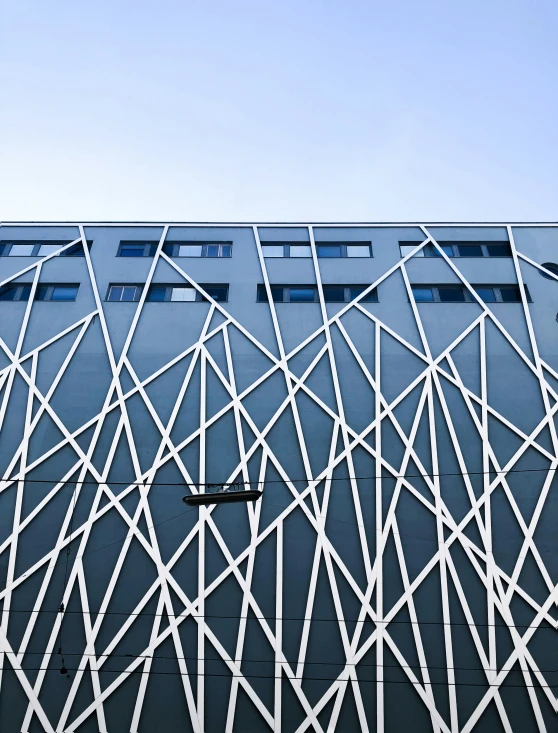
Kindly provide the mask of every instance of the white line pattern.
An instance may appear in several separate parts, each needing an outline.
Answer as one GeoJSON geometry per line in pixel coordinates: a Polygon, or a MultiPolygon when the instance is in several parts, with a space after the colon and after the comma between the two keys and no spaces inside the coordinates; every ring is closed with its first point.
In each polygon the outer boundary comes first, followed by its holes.
{"type": "MultiPolygon", "coordinates": [[[[184,731],[255,730],[255,723],[243,724],[238,710],[251,706],[262,731],[393,731],[393,702],[405,689],[427,716],[428,728],[436,733],[471,733],[492,710],[504,731],[550,731],[558,711],[554,671],[538,657],[546,647],[558,670],[558,587],[545,550],[554,538],[542,527],[553,499],[556,504],[558,373],[541,357],[523,279],[524,268],[543,270],[550,278],[558,278],[515,248],[513,227],[507,227],[515,269],[529,349],[519,345],[497,310],[481,300],[454,260],[448,257],[425,226],[424,240],[351,302],[334,310],[325,301],[313,227],[308,228],[322,324],[290,352],[286,347],[279,309],[273,301],[257,225],[253,229],[278,356],[263,344],[219,302],[213,301],[185,268],[162,251],[169,227],[165,225],[138,304],[121,350],[115,350],[82,225],[81,240],[96,309],[29,352],[24,347],[36,289],[51,254],[2,282],[32,276],[32,290],[14,349],[0,337],[0,349],[8,363],[0,372],[0,423],[5,431],[16,389],[27,390],[20,442],[6,463],[0,494],[10,500],[11,528],[0,544],[6,583],[0,592],[0,683],[5,689],[7,669],[17,679],[26,702],[20,730],[58,733],[91,730],[119,733],[109,701],[136,679],[127,729],[140,732],[153,685],[162,672],[180,676],[184,731]],[[144,314],[147,289],[161,267],[198,289],[210,301],[197,341],[147,377],[138,374],[131,352],[144,314]],[[184,509],[178,500],[160,517],[154,503],[166,468],[192,489],[175,489],[176,498],[214,478],[211,431],[226,422],[239,460],[220,480],[250,482],[264,488],[263,500],[234,510],[244,515],[233,542],[225,520],[229,506],[203,508],[170,522],[187,528],[170,557],[163,544],[170,523],[158,524],[184,509]],[[465,328],[439,354],[433,352],[422,308],[413,299],[408,269],[412,257],[427,244],[436,247],[449,272],[467,288],[478,307],[465,328]],[[68,429],[53,400],[93,329],[100,329],[110,372],[102,409],[78,427],[68,429]],[[493,405],[489,375],[490,335],[495,334],[537,385],[541,408],[537,424],[528,431],[493,405]],[[377,318],[364,296],[392,277],[404,285],[418,336],[413,344],[377,318]],[[387,339],[420,368],[396,395],[386,393],[385,344],[387,339]],[[269,366],[247,386],[241,386],[233,338],[241,337],[269,366]],[[53,507],[58,528],[31,563],[21,561],[21,546],[53,507]],[[298,551],[291,524],[295,519],[305,525],[308,575],[305,587],[293,589],[290,557],[298,551]],[[311,426],[304,412],[309,403],[331,426],[325,461],[317,468],[311,426]],[[512,476],[534,455],[543,469],[524,480],[537,487],[532,512],[526,513],[512,476]],[[117,593],[139,555],[154,576],[128,604],[117,593]],[[101,600],[92,602],[94,568],[86,559],[104,543],[113,543],[101,600]],[[139,403],[158,437],[147,468],[132,412],[139,403]],[[70,344],[47,389],[39,388],[43,354],[63,340],[70,344]],[[467,340],[478,345],[478,390],[467,380],[459,363],[459,347],[467,340]],[[179,367],[174,402],[163,418],[157,408],[153,388],[179,367]],[[263,418],[252,409],[273,379],[284,384],[284,397],[263,418]],[[372,411],[364,426],[354,422],[350,389],[367,391],[372,411]],[[30,449],[38,428],[47,418],[59,440],[38,454],[30,449]],[[517,541],[503,552],[496,538],[503,506],[517,541]],[[291,593],[302,594],[295,653],[287,603],[291,593]],[[364,354],[349,324],[357,316],[373,335],[369,354],[364,354]],[[212,599],[233,586],[239,603],[216,614],[212,599]],[[413,533],[404,501],[432,522],[413,533]],[[129,482],[121,485],[112,473],[126,447],[129,482]],[[286,418],[292,427],[292,445],[281,446],[275,435],[286,418]],[[522,694],[526,711],[521,723],[511,710],[509,696],[522,694]],[[214,680],[222,674],[228,681],[225,698],[215,699],[214,680]],[[48,700],[53,678],[62,698],[55,714],[48,700]],[[419,569],[410,555],[419,544],[430,553],[419,569]],[[208,394],[217,387],[224,396],[220,409],[210,409],[208,394]],[[467,509],[457,510],[451,495],[459,482],[467,509]],[[351,387],[344,372],[349,358],[361,381],[351,387]],[[465,420],[478,445],[478,455],[463,440],[465,420]],[[495,437],[495,424],[508,435],[506,457],[495,437]],[[223,707],[222,729],[209,723],[214,706],[223,707]],[[122,528],[113,535],[96,532],[109,519],[122,528]],[[450,450],[458,481],[443,476],[450,450]],[[332,382],[331,400],[320,389],[316,374],[332,382]],[[187,407],[191,428],[180,422],[193,391],[200,397],[187,407]],[[347,511],[339,513],[336,495],[342,484],[347,511]],[[400,410],[412,402],[414,412],[408,425],[400,410]],[[110,424],[112,431],[107,452],[98,452],[110,424]],[[316,643],[332,650],[331,657],[316,656],[316,643]],[[61,656],[70,679],[58,679],[61,656]],[[484,606],[479,610],[473,588],[480,588],[484,606]],[[39,474],[53,479],[51,484],[32,483],[39,474]],[[302,373],[296,358],[310,352],[302,373]],[[234,627],[216,616],[238,616],[234,627]],[[271,570],[262,579],[262,553],[271,570]],[[185,560],[193,582],[183,583],[185,560]],[[262,582],[273,603],[262,602],[262,582]],[[65,468],[53,477],[54,458],[65,468]],[[157,656],[175,661],[161,668],[157,656]],[[148,633],[133,636],[139,623],[148,633]],[[537,574],[537,591],[527,579],[537,574]]],[[[92,557],[101,565],[110,556],[102,550],[92,557]]]]}

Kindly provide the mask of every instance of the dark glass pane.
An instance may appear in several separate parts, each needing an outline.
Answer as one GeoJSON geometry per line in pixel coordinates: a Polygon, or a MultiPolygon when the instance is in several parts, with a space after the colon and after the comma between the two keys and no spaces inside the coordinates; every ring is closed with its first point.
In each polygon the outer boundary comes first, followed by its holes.
{"type": "Polygon", "coordinates": [[[78,288],[77,286],[55,286],[52,291],[51,300],[54,301],[72,301],[76,299],[78,288]]]}
{"type": "Polygon", "coordinates": [[[432,288],[426,287],[418,287],[413,286],[412,289],[413,295],[416,302],[431,302],[434,300],[432,288]]]}
{"type": "Polygon", "coordinates": [[[120,255],[124,257],[140,257],[144,256],[145,249],[143,245],[123,245],[121,248],[120,255]]]}
{"type": "Polygon", "coordinates": [[[156,244],[150,244],[149,246],[148,244],[149,253],[148,251],[148,256],[152,257],[155,255],[158,245],[156,244]]]}
{"type": "Polygon", "coordinates": [[[218,257],[219,255],[219,245],[207,245],[206,254],[207,257],[218,257]]]}
{"type": "Polygon", "coordinates": [[[36,290],[35,297],[36,300],[46,300],[48,295],[48,286],[44,285],[39,285],[36,290]]]}
{"type": "Polygon", "coordinates": [[[482,257],[483,255],[482,248],[480,244],[458,244],[459,257],[482,257]]]}
{"type": "MultiPolygon", "coordinates": [[[[274,302],[283,302],[284,298],[284,288],[276,286],[270,286],[271,294],[272,298],[274,302]]],[[[264,286],[260,286],[263,290],[263,296],[262,300],[267,301],[267,297],[264,286]]]]}
{"type": "Polygon", "coordinates": [[[496,302],[496,296],[493,288],[487,287],[479,287],[475,286],[474,289],[480,298],[485,302],[496,302]]]}
{"type": "Polygon", "coordinates": [[[341,245],[317,245],[317,251],[318,257],[332,257],[337,258],[342,256],[341,251],[341,245]]]}
{"type": "Polygon", "coordinates": [[[14,300],[15,295],[18,288],[13,286],[9,285],[0,288],[0,301],[7,301],[14,300]]]}
{"type": "Polygon", "coordinates": [[[1,257],[4,253],[5,248],[6,250],[6,245],[4,244],[0,244],[0,255],[1,257]]]}
{"type": "Polygon", "coordinates": [[[72,246],[65,250],[62,254],[64,256],[84,256],[84,252],[81,243],[72,246]]]}
{"type": "MultiPolygon", "coordinates": [[[[365,290],[367,286],[356,286],[350,288],[350,299],[352,300],[357,297],[365,290]]],[[[358,302],[368,303],[366,302],[377,302],[377,292],[375,288],[363,298],[358,302]]]]}
{"type": "Polygon", "coordinates": [[[124,286],[122,290],[122,294],[121,301],[127,302],[131,302],[135,300],[136,292],[136,286],[124,286]]]}
{"type": "Polygon", "coordinates": [[[314,289],[310,288],[294,288],[290,287],[290,302],[313,302],[315,298],[315,293],[314,289]]]}
{"type": "Polygon", "coordinates": [[[521,302],[521,296],[519,287],[515,286],[508,286],[500,288],[501,297],[503,302],[521,302]]]}
{"type": "Polygon", "coordinates": [[[163,252],[168,256],[171,257],[175,256],[175,245],[169,244],[164,244],[162,248],[163,252]]]}
{"type": "Polygon", "coordinates": [[[217,301],[227,301],[227,294],[228,290],[227,286],[220,286],[202,285],[203,288],[207,293],[210,297],[217,301]]]}
{"type": "Polygon", "coordinates": [[[31,290],[31,285],[24,285],[22,288],[20,295],[19,300],[26,301],[28,301],[30,296],[31,290]]]}
{"type": "Polygon", "coordinates": [[[122,287],[120,286],[114,286],[110,288],[108,296],[108,300],[111,301],[118,301],[121,299],[122,291],[122,287]]]}
{"type": "Polygon", "coordinates": [[[221,250],[221,256],[224,257],[231,257],[231,245],[222,245],[221,250]]]}
{"type": "Polygon", "coordinates": [[[441,302],[465,302],[465,293],[461,287],[455,286],[457,287],[449,287],[439,288],[439,297],[441,302]]]}
{"type": "Polygon", "coordinates": [[[486,246],[490,257],[511,257],[511,249],[509,244],[487,244],[486,246]]]}
{"type": "Polygon", "coordinates": [[[345,289],[342,287],[335,287],[326,286],[324,289],[324,298],[325,302],[344,302],[345,298],[345,289]]]}
{"type": "Polygon", "coordinates": [[[166,293],[167,287],[158,285],[152,285],[149,290],[147,300],[153,302],[161,302],[165,300],[166,293]]]}

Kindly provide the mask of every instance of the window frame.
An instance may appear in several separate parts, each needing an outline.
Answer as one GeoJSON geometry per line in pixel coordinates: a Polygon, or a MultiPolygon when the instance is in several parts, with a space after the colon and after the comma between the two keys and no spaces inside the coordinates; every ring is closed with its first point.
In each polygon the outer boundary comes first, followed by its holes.
{"type": "MultiPolygon", "coordinates": [[[[43,283],[38,282],[35,292],[34,302],[48,302],[67,303],[76,301],[79,293],[80,283],[71,282],[43,283]],[[70,299],[53,299],[52,296],[56,288],[75,288],[75,296],[70,299]],[[37,297],[41,289],[46,289],[45,297],[37,297]]],[[[28,302],[32,287],[32,283],[22,283],[4,284],[3,288],[15,289],[15,294],[14,298],[8,299],[0,299],[0,302],[28,302]],[[27,297],[22,297],[27,288],[27,297]]]]}
{"type": "Polygon", "coordinates": [[[163,243],[163,252],[168,256],[172,258],[187,259],[228,259],[232,258],[232,254],[233,244],[232,240],[204,241],[169,241],[163,243]],[[180,246],[202,246],[202,251],[200,255],[183,255],[179,254],[180,250],[180,246]],[[208,255],[208,248],[211,246],[218,246],[219,250],[218,255],[214,257],[208,255]],[[228,247],[229,254],[223,254],[223,247],[228,247]]]}
{"type": "MultiPolygon", "coordinates": [[[[487,258],[492,259],[511,259],[512,255],[510,242],[501,240],[495,241],[481,241],[438,241],[437,243],[442,249],[452,247],[452,254],[445,254],[452,259],[474,259],[478,260],[487,258]],[[482,256],[461,255],[459,252],[459,245],[481,245],[482,256]],[[506,245],[508,249],[508,254],[504,255],[490,255],[487,247],[492,245],[506,245]]],[[[423,254],[415,254],[412,258],[426,258],[441,259],[442,257],[433,244],[427,243],[419,252],[423,254]]],[[[421,242],[399,241],[400,255],[401,259],[409,255],[402,253],[401,248],[403,246],[416,248],[421,242]]]]}
{"type": "Polygon", "coordinates": [[[120,240],[117,255],[117,257],[131,258],[154,257],[158,243],[158,242],[143,240],[134,241],[132,240],[120,240]],[[142,255],[123,255],[121,251],[127,247],[134,247],[139,248],[143,246],[144,251],[142,255]]]}
{"type": "MultiPolygon", "coordinates": [[[[317,257],[321,259],[348,259],[352,260],[359,259],[369,259],[374,257],[373,252],[372,241],[360,241],[350,242],[342,241],[338,242],[320,241],[315,241],[317,257]],[[327,257],[319,254],[319,247],[340,247],[341,255],[334,257],[327,257]],[[348,256],[348,248],[353,246],[368,246],[369,255],[348,256]]],[[[310,242],[284,242],[262,241],[261,246],[264,259],[310,259],[312,255],[310,242]],[[290,251],[291,246],[305,246],[309,248],[310,252],[307,256],[291,256],[290,251]],[[277,255],[266,257],[265,252],[266,247],[283,247],[283,255],[277,255]]]]}
{"type": "MultiPolygon", "coordinates": [[[[274,303],[304,304],[309,303],[320,304],[319,291],[317,285],[295,284],[288,285],[280,284],[270,284],[270,289],[281,289],[281,299],[272,298],[274,303]],[[313,300],[291,300],[291,289],[303,289],[312,290],[314,295],[313,300]]],[[[351,291],[356,288],[361,288],[364,292],[371,284],[352,284],[348,285],[344,284],[322,284],[325,304],[335,303],[340,304],[345,303],[349,303],[358,298],[360,294],[351,296],[351,291]],[[344,300],[330,300],[326,298],[326,294],[329,288],[334,289],[343,289],[344,293],[344,300]]],[[[269,303],[265,284],[261,283],[257,285],[256,302],[263,303],[269,303]]],[[[358,301],[364,303],[379,303],[378,289],[374,288],[365,298],[358,301]]]]}
{"type": "MultiPolygon", "coordinates": [[[[0,240],[0,257],[22,257],[26,258],[30,257],[43,258],[54,255],[53,254],[47,255],[40,255],[39,253],[41,246],[46,245],[58,246],[60,248],[70,244],[73,240],[66,241],[62,240],[47,240],[43,241],[31,240],[0,240]],[[10,255],[13,245],[22,245],[33,246],[32,253],[27,255],[10,255]]],[[[84,257],[85,255],[81,241],[77,242],[72,247],[54,256],[71,257],[84,257]],[[73,249],[80,251],[78,254],[72,252],[73,249]]],[[[87,246],[91,249],[92,241],[87,240],[87,246]]]]}
{"type": "MultiPolygon", "coordinates": [[[[211,301],[207,298],[198,290],[190,285],[178,283],[151,283],[148,289],[145,302],[154,303],[207,303],[211,301]],[[192,300],[172,300],[172,289],[178,289],[191,290],[195,291],[195,298],[192,300]],[[153,287],[165,288],[165,297],[161,300],[149,299],[150,292],[153,287]]],[[[225,288],[225,298],[215,300],[220,303],[228,302],[229,288],[229,283],[199,283],[200,287],[207,292],[207,288],[218,287],[225,288]]],[[[215,299],[209,294],[211,299],[215,299]]]]}
{"type": "Polygon", "coordinates": [[[106,302],[119,303],[132,303],[137,302],[140,300],[142,292],[143,292],[144,284],[136,283],[122,283],[117,282],[115,283],[109,283],[105,299],[106,302]],[[113,288],[126,288],[129,287],[133,287],[136,289],[134,295],[134,300],[110,299],[110,294],[113,288]]]}
{"type": "MultiPolygon", "coordinates": [[[[415,300],[415,303],[420,304],[441,303],[446,305],[450,303],[459,304],[477,303],[477,301],[463,284],[458,283],[454,284],[447,283],[434,285],[430,284],[424,284],[414,283],[410,285],[412,291],[416,288],[427,289],[431,289],[433,296],[433,300],[415,300]],[[464,300],[441,300],[438,291],[451,288],[460,288],[464,295],[464,300]]],[[[495,301],[484,301],[479,294],[479,298],[483,303],[490,304],[494,304],[503,303],[507,304],[514,303],[521,303],[521,293],[519,285],[515,284],[477,284],[470,284],[474,291],[478,288],[493,290],[495,297],[495,301]],[[512,288],[519,290],[520,296],[518,300],[504,300],[502,296],[502,290],[510,289],[512,288]]],[[[532,301],[527,284],[525,286],[527,302],[531,303],[532,301]]]]}

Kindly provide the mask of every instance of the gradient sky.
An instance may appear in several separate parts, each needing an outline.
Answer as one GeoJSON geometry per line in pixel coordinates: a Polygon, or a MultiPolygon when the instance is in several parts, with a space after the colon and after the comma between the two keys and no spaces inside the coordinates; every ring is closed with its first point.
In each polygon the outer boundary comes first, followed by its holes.
{"type": "Polygon", "coordinates": [[[274,0],[70,0],[0,0],[0,218],[4,220],[106,220],[259,221],[558,220],[558,3],[554,0],[412,0],[274,0]]]}

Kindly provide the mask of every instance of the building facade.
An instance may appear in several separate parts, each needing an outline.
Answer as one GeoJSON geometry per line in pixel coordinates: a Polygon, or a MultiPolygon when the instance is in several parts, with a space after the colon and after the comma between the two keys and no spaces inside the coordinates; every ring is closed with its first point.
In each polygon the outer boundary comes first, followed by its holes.
{"type": "Polygon", "coordinates": [[[558,227],[551,224],[327,224],[3,224],[0,236],[0,731],[141,733],[354,731],[459,733],[557,731],[558,709],[558,489],[558,227]],[[193,508],[182,497],[232,484],[264,492],[257,502],[193,508]]]}

